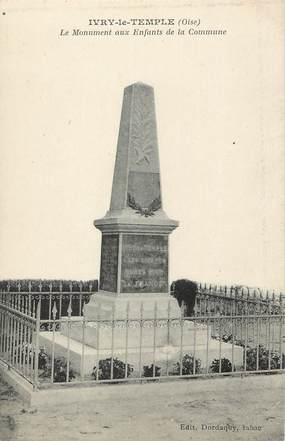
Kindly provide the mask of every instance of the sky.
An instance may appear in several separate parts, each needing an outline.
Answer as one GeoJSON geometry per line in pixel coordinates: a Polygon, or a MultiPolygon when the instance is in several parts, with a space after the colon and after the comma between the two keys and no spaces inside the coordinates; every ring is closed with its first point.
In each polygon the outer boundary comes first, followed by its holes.
{"type": "Polygon", "coordinates": [[[1,84],[0,89],[1,162],[0,167],[0,278],[50,278],[91,279],[99,277],[101,233],[93,227],[93,220],[104,216],[109,207],[123,92],[124,87],[139,80],[154,87],[158,135],[163,203],[169,217],[179,220],[181,226],[170,236],[170,280],[184,277],[204,283],[239,284],[281,290],[285,289],[284,110],[284,64],[281,2],[228,2],[218,3],[192,2],[190,7],[114,8],[87,7],[78,7],[78,2],[71,2],[72,7],[64,7],[64,2],[31,2],[32,8],[13,1],[2,3],[6,8],[0,19],[1,84]],[[200,29],[215,28],[228,29],[225,37],[154,36],[82,37],[59,36],[61,29],[88,29],[88,18],[111,17],[198,17],[201,21],[200,29]]]}

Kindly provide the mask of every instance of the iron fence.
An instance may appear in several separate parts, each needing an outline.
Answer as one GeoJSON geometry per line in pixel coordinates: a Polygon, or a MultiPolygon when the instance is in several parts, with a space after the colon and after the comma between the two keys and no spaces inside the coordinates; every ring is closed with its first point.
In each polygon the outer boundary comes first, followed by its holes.
{"type": "Polygon", "coordinates": [[[18,291],[14,292],[9,290],[0,293],[0,359],[6,363],[9,367],[14,369],[31,383],[36,384],[36,379],[38,375],[38,364],[41,366],[41,351],[39,347],[39,333],[45,326],[48,331],[50,324],[55,309],[58,319],[68,316],[70,310],[77,316],[82,316],[82,311],[83,305],[89,301],[90,297],[93,293],[89,291],[87,292],[65,292],[61,291],[55,292],[33,292],[31,289],[27,292],[18,291]],[[38,363],[34,361],[37,359],[38,363]]]}
{"type": "Polygon", "coordinates": [[[25,293],[32,292],[40,293],[43,292],[75,292],[79,291],[90,292],[94,292],[98,291],[98,280],[96,279],[84,281],[80,280],[46,279],[14,279],[10,280],[9,279],[5,280],[0,280],[0,292],[21,292],[25,293]]]}
{"type": "Polygon", "coordinates": [[[270,292],[268,291],[264,292],[258,289],[253,289],[245,287],[209,285],[199,283],[197,286],[197,293],[195,301],[195,314],[198,315],[216,314],[223,315],[231,315],[235,314],[239,315],[258,314],[284,314],[284,296],[282,293],[270,292]]]}
{"type": "Polygon", "coordinates": [[[77,292],[60,292],[62,291],[54,292],[14,292],[10,291],[1,293],[1,305],[5,305],[13,310],[24,313],[31,317],[35,317],[38,303],[41,301],[40,310],[40,318],[50,320],[52,315],[52,309],[55,303],[59,318],[63,316],[63,317],[68,315],[67,311],[70,306],[73,311],[73,315],[82,315],[82,308],[84,304],[88,302],[91,296],[95,292],[85,292],[81,291],[77,292]]]}
{"type": "Polygon", "coordinates": [[[213,303],[216,307],[198,308],[193,317],[172,317],[170,301],[166,316],[158,315],[158,306],[155,302],[152,318],[145,316],[143,302],[138,316],[134,318],[130,313],[130,303],[126,304],[125,319],[117,319],[114,308],[109,319],[101,319],[100,310],[96,320],[89,320],[83,312],[91,292],[74,292],[68,299],[68,305],[63,316],[63,293],[44,293],[38,294],[5,292],[0,297],[0,359],[34,385],[35,388],[52,387],[54,383],[63,385],[82,383],[94,384],[139,381],[156,381],[168,378],[186,378],[210,375],[224,375],[280,372],[284,371],[284,315],[281,308],[251,310],[248,303],[241,311],[233,303],[227,311],[220,305],[222,299],[213,303]],[[49,305],[47,316],[43,317],[42,305],[47,300],[49,305]]]}
{"type": "Polygon", "coordinates": [[[9,367],[14,369],[29,381],[34,384],[36,382],[37,374],[35,367],[37,364],[35,360],[37,356],[38,339],[39,321],[41,317],[36,317],[35,307],[30,298],[26,297],[24,301],[20,295],[14,296],[8,300],[7,296],[1,295],[0,306],[0,328],[1,332],[0,343],[0,357],[9,367]]]}

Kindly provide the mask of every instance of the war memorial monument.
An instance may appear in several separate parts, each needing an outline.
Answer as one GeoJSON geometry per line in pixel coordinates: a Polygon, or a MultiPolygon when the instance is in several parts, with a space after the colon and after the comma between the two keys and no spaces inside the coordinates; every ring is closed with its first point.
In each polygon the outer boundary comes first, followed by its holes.
{"type": "MultiPolygon", "coordinates": [[[[225,343],[219,343],[211,337],[211,328],[187,319],[183,324],[183,336],[181,329],[181,311],[175,298],[170,295],[168,275],[169,265],[168,254],[169,234],[178,227],[178,222],[169,218],[164,211],[161,187],[154,96],[153,87],[142,83],[135,83],[125,88],[124,93],[111,198],[110,209],[103,218],[94,222],[95,227],[102,232],[101,257],[99,292],[92,295],[89,302],[84,306],[84,318],[72,317],[61,325],[61,332],[56,334],[55,341],[52,343],[52,333],[42,332],[40,338],[40,343],[50,350],[54,342],[55,355],[64,355],[68,349],[73,367],[89,376],[99,359],[103,359],[110,356],[124,359],[127,352],[128,363],[132,363],[135,372],[139,365],[153,363],[154,359],[161,366],[166,362],[178,360],[182,350],[184,354],[195,352],[204,365],[219,355],[231,358],[232,345],[225,343]]],[[[242,348],[235,347],[235,363],[242,363],[242,348]]]]}

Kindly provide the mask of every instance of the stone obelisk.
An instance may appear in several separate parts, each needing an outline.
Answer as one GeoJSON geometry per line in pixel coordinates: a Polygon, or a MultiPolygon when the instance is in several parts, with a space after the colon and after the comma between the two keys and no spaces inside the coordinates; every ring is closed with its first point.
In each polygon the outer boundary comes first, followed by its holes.
{"type": "Polygon", "coordinates": [[[131,317],[138,316],[143,301],[144,316],[153,316],[155,303],[158,315],[167,316],[170,302],[170,316],[179,316],[180,312],[176,302],[169,294],[168,267],[168,235],[178,226],[178,222],[168,218],[163,209],[162,200],[154,96],[154,92],[151,86],[141,83],[135,83],[125,88],[124,93],[111,198],[110,209],[102,219],[97,220],[93,223],[102,233],[100,280],[99,292],[91,297],[90,303],[85,306],[85,315],[89,318],[96,318],[99,313],[101,317],[110,318],[114,311],[117,318],[125,317],[127,306],[131,317]]]}

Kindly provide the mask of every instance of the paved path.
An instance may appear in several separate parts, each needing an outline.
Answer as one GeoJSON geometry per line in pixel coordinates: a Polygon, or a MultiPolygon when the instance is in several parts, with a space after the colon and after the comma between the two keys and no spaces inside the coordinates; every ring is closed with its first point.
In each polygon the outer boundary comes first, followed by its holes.
{"type": "Polygon", "coordinates": [[[63,408],[57,407],[41,410],[25,408],[21,400],[4,384],[0,390],[0,441],[7,441],[86,441],[163,441],[167,440],[174,441],[225,441],[255,440],[262,441],[284,441],[283,417],[284,411],[284,375],[256,375],[243,378],[239,377],[187,380],[141,385],[117,385],[113,401],[101,399],[90,403],[68,405],[63,408]],[[129,388],[124,394],[124,400],[120,400],[120,387],[129,388]],[[245,429],[251,425],[253,430],[245,429]]]}

